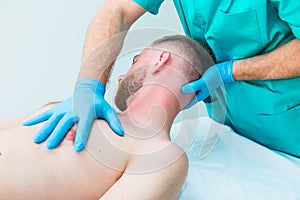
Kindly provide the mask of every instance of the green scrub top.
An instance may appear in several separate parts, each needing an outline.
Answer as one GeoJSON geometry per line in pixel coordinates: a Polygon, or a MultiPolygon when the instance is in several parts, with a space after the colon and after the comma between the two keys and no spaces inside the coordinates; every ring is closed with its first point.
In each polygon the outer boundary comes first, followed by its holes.
{"type": "MultiPolygon", "coordinates": [[[[174,0],[175,6],[186,34],[203,45],[210,48],[214,54],[217,63],[229,60],[234,60],[252,57],[261,54],[269,52],[278,47],[296,38],[300,39],[300,0],[224,0],[220,1],[212,0],[174,0]]],[[[300,157],[300,78],[293,79],[262,81],[237,81],[222,88],[216,91],[217,98],[206,104],[210,116],[217,121],[222,122],[230,126],[238,133],[270,148],[300,157]],[[225,116],[224,120],[222,116],[223,112],[225,116]]],[[[160,6],[164,0],[133,0],[153,14],[157,14],[160,6]]]]}

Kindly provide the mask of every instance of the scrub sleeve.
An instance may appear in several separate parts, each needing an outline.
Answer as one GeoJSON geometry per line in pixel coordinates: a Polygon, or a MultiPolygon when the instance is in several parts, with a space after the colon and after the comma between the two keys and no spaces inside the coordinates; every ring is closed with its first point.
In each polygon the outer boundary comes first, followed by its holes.
{"type": "Polygon", "coordinates": [[[149,12],[155,15],[158,14],[159,9],[161,5],[164,0],[132,0],[144,8],[149,12]]]}

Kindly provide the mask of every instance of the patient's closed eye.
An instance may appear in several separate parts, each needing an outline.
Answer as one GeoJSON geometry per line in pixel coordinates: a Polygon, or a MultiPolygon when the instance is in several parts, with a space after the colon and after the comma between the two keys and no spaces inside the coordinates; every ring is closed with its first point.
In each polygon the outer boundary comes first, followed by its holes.
{"type": "Polygon", "coordinates": [[[135,55],[132,60],[132,65],[136,63],[137,62],[137,58],[139,55],[140,54],[136,55],[135,55]]]}

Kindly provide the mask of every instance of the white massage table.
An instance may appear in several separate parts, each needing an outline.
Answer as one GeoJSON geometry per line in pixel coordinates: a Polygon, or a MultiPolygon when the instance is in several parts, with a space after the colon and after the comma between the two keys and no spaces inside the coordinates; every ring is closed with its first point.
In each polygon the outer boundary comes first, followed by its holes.
{"type": "Polygon", "coordinates": [[[237,134],[228,127],[217,123],[207,117],[200,117],[196,119],[185,120],[174,124],[172,128],[171,135],[172,140],[181,146],[187,153],[189,160],[189,169],[187,177],[179,197],[180,200],[247,200],[293,200],[300,199],[300,159],[281,153],[273,151],[237,134]]]}

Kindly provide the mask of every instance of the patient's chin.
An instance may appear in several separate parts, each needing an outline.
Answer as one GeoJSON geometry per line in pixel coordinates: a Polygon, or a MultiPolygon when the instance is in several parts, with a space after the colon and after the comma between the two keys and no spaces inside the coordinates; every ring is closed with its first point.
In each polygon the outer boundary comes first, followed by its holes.
{"type": "Polygon", "coordinates": [[[115,99],[115,104],[120,111],[125,111],[127,108],[126,99],[128,99],[117,95],[115,99]]]}
{"type": "Polygon", "coordinates": [[[123,79],[119,84],[119,86],[116,94],[115,101],[116,106],[122,111],[125,111],[127,108],[128,99],[141,89],[143,85],[146,75],[146,66],[138,68],[137,69],[123,79]]]}

